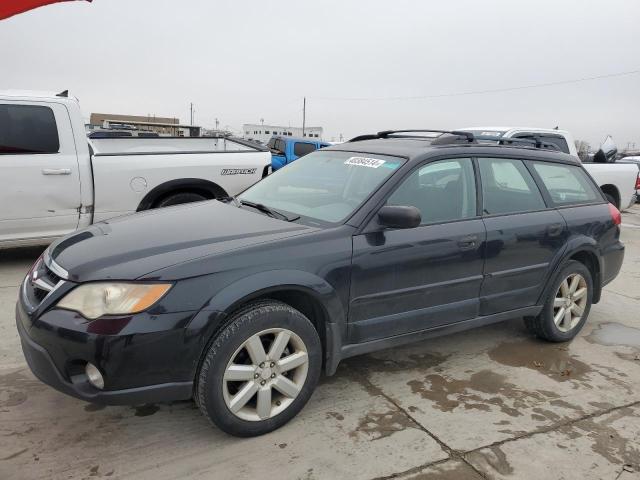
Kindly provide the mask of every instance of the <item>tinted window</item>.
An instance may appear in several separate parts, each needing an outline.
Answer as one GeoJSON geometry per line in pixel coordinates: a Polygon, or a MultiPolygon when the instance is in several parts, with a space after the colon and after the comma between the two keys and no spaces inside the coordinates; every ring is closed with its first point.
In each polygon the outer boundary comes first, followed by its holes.
{"type": "Polygon", "coordinates": [[[0,154],[33,153],[57,153],[59,149],[59,141],[54,114],[50,107],[39,106],[0,104],[0,154]]]}
{"type": "Polygon", "coordinates": [[[596,188],[589,179],[586,174],[580,167],[576,166],[553,164],[538,162],[533,163],[535,170],[541,178],[544,185],[548,191],[554,203],[560,205],[579,203],[589,203],[602,200],[601,195],[597,192],[596,188]]]}
{"type": "Polygon", "coordinates": [[[387,201],[387,205],[408,205],[417,207],[421,211],[422,219],[422,224],[450,221],[473,217],[476,215],[476,193],[473,166],[470,159],[465,159],[446,160],[434,162],[422,167],[415,171],[406,179],[402,183],[387,201]]]}
{"type": "Polygon", "coordinates": [[[301,157],[316,150],[316,149],[315,145],[308,143],[296,142],[294,145],[294,155],[298,157],[301,157]]]}
{"type": "Polygon", "coordinates": [[[501,214],[545,209],[545,203],[531,175],[520,160],[489,158],[478,158],[482,180],[483,202],[483,210],[485,214],[501,214]]]}
{"type": "Polygon", "coordinates": [[[286,145],[284,141],[280,139],[276,139],[274,143],[274,144],[273,148],[278,151],[284,154],[286,150],[286,145]]]}

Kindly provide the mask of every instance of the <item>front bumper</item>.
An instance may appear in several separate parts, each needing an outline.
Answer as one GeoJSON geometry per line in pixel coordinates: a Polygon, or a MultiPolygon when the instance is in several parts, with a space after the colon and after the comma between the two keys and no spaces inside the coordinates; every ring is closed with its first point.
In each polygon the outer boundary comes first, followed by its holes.
{"type": "Polygon", "coordinates": [[[176,339],[184,337],[182,328],[165,332],[131,335],[98,335],[88,332],[87,325],[72,321],[76,313],[60,310],[49,312],[49,322],[45,314],[33,322],[19,300],[16,309],[16,323],[26,361],[36,377],[62,393],[91,402],[112,405],[134,404],[191,399],[193,388],[193,359],[184,356],[182,362],[176,363],[174,353],[183,354],[184,342],[177,343],[176,339]],[[93,387],[88,381],[82,367],[83,362],[91,362],[103,372],[107,383],[104,391],[93,387]],[[65,329],[58,327],[63,320],[70,326],[75,325],[75,329],[65,329]],[[173,363],[172,369],[166,362],[173,363]],[[157,383],[153,380],[166,380],[157,383]]]}

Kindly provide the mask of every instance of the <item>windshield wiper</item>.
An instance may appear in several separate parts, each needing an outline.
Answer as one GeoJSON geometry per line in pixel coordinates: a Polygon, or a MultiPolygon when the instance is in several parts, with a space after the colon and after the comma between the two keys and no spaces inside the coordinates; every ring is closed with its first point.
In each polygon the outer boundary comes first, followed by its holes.
{"type": "Polygon", "coordinates": [[[240,200],[240,204],[248,206],[256,209],[274,218],[278,217],[288,222],[294,221],[300,218],[300,216],[293,217],[289,217],[286,215],[263,204],[249,201],[245,200],[240,200]]]}

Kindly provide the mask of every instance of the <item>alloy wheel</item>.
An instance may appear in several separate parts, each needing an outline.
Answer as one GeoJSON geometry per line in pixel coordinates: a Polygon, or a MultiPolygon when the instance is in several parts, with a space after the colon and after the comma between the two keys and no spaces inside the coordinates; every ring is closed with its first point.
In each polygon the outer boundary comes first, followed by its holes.
{"type": "Polygon", "coordinates": [[[273,328],[256,333],[248,339],[235,351],[225,369],[222,388],[224,400],[228,409],[236,416],[247,421],[261,421],[274,417],[283,411],[293,402],[300,392],[306,380],[308,369],[308,351],[300,337],[290,330],[279,328],[273,328]]]}
{"type": "Polygon", "coordinates": [[[588,288],[587,283],[583,276],[576,273],[569,276],[563,280],[559,287],[554,300],[553,307],[554,322],[559,331],[566,333],[579,324],[586,308],[588,296],[588,288]]]}

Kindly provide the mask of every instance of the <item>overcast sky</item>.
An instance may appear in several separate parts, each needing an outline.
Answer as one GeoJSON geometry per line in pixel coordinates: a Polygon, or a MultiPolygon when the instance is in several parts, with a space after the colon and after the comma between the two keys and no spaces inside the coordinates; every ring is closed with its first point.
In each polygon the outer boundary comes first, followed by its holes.
{"type": "Polygon", "coordinates": [[[451,128],[478,125],[520,125],[565,128],[596,146],[610,133],[620,148],[633,141],[640,148],[640,74],[554,86],[484,94],[408,100],[389,97],[415,97],[507,88],[577,79],[640,69],[640,2],[628,0],[482,1],[353,0],[349,1],[253,0],[95,0],[91,3],[71,2],[44,7],[0,22],[0,89],[68,90],[79,98],[86,117],[92,112],[170,116],[189,121],[189,101],[195,104],[195,123],[212,127],[217,116],[221,125],[239,131],[243,123],[260,122],[297,126],[302,124],[302,97],[307,95],[307,125],[325,127],[325,139],[396,128],[451,128]]]}

